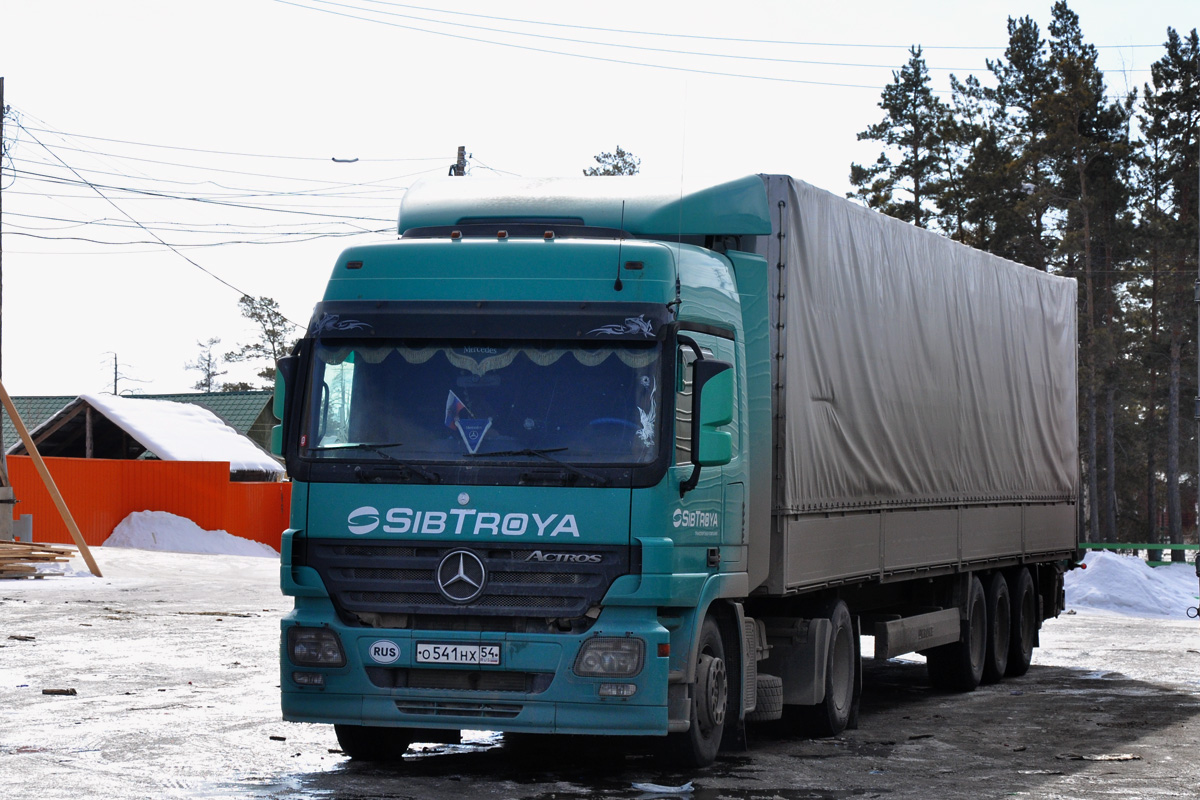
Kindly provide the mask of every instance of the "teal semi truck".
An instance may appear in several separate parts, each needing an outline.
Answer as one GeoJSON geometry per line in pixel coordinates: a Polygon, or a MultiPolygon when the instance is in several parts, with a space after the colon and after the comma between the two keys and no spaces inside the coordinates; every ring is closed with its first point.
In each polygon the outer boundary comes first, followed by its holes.
{"type": "Polygon", "coordinates": [[[303,339],[277,370],[277,444],[293,481],[291,526],[282,539],[281,584],[296,605],[281,623],[281,688],[284,719],[333,724],[344,752],[363,759],[397,758],[412,741],[451,741],[461,729],[654,737],[680,763],[702,766],[745,738],[746,724],[783,717],[807,735],[831,735],[857,723],[863,635],[873,635],[875,659],[922,652],[933,685],[963,691],[1027,671],[1042,622],[1063,609],[1063,573],[1077,563],[1076,284],[951,242],[785,176],[761,175],[693,189],[634,178],[426,181],[412,186],[401,203],[398,242],[347,249],[339,258],[303,339]]]}

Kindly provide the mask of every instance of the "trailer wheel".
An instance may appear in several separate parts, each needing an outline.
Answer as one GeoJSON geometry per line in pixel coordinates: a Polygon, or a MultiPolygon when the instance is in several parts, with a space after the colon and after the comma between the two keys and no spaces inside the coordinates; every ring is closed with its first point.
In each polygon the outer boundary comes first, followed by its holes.
{"type": "Polygon", "coordinates": [[[1036,639],[1037,623],[1037,597],[1033,581],[1028,569],[1022,566],[1016,574],[1016,578],[1011,598],[1011,621],[1012,629],[1008,661],[1005,674],[1010,677],[1018,677],[1026,674],[1030,666],[1036,639]]]}
{"type": "Polygon", "coordinates": [[[723,641],[716,621],[710,616],[704,620],[697,650],[696,681],[692,688],[691,709],[691,724],[688,731],[668,735],[668,753],[674,763],[694,767],[706,767],[714,762],[720,746],[726,723],[726,713],[730,706],[731,684],[726,665],[723,641]]]}
{"type": "Polygon", "coordinates": [[[988,684],[1000,681],[1005,675],[1009,656],[1012,632],[1012,606],[1007,581],[1002,573],[996,572],[990,578],[986,589],[987,612],[987,646],[982,683],[988,684]]]}
{"type": "Polygon", "coordinates": [[[861,665],[858,649],[855,645],[853,620],[844,601],[838,600],[830,609],[828,616],[832,624],[832,629],[826,667],[824,701],[812,706],[792,706],[789,713],[797,725],[797,732],[820,738],[835,736],[847,728],[854,714],[857,699],[856,692],[861,665]]]}
{"type": "Polygon", "coordinates": [[[987,650],[987,609],[985,593],[978,577],[972,575],[969,579],[962,634],[959,641],[930,649],[926,653],[929,678],[935,688],[957,691],[973,691],[981,682],[987,650]]]}
{"type": "Polygon", "coordinates": [[[399,761],[413,740],[413,734],[409,729],[403,728],[335,724],[335,733],[342,751],[352,759],[363,761],[399,761]]]}

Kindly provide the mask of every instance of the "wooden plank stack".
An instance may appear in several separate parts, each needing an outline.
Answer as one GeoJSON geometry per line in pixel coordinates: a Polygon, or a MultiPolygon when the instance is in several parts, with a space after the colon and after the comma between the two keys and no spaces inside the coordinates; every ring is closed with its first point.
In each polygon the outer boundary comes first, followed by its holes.
{"type": "Polygon", "coordinates": [[[37,570],[38,564],[67,562],[75,553],[75,549],[69,546],[14,542],[0,542],[0,579],[34,577],[42,577],[37,570]]]}

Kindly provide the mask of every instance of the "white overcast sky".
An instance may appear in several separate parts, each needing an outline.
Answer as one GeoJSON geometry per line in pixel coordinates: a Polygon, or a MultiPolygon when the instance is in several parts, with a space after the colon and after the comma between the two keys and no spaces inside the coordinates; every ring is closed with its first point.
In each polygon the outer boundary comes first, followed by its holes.
{"type": "MultiPolygon", "coordinates": [[[[620,146],[641,158],[643,175],[692,181],[762,172],[788,173],[840,194],[848,190],[849,164],[874,161],[880,147],[855,135],[880,118],[879,95],[914,43],[922,45],[937,89],[947,90],[949,73],[986,75],[984,60],[1003,55],[1007,18],[1031,15],[1047,33],[1052,0],[743,2],[446,2],[437,8],[376,0],[0,0],[0,75],[20,128],[10,118],[4,131],[13,150],[3,180],[2,379],[10,395],[112,392],[114,354],[119,363],[119,392],[188,392],[200,374],[184,369],[199,354],[198,341],[220,336],[222,353],[255,337],[236,307],[240,293],[276,298],[289,319],[304,325],[342,246],[391,239],[403,189],[421,175],[444,175],[462,144],[470,155],[468,181],[500,175],[578,176],[597,153],[620,146]]],[[[1147,82],[1169,26],[1183,33],[1200,23],[1196,0],[1073,0],[1087,40],[1099,47],[1110,90],[1123,91],[1147,82]]],[[[253,370],[234,366],[224,380],[251,378],[253,370]]]]}

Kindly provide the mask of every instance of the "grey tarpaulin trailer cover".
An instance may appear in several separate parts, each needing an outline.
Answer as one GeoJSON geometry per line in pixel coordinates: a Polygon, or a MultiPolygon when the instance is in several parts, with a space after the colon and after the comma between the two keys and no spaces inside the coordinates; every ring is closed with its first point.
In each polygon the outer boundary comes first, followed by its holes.
{"type": "Polygon", "coordinates": [[[774,464],[769,592],[778,593],[847,580],[965,567],[1003,558],[1074,554],[1078,475],[1076,403],[1076,281],[1053,276],[971,248],[873,211],[787,176],[764,175],[775,232],[757,243],[772,272],[771,308],[774,464]]]}

